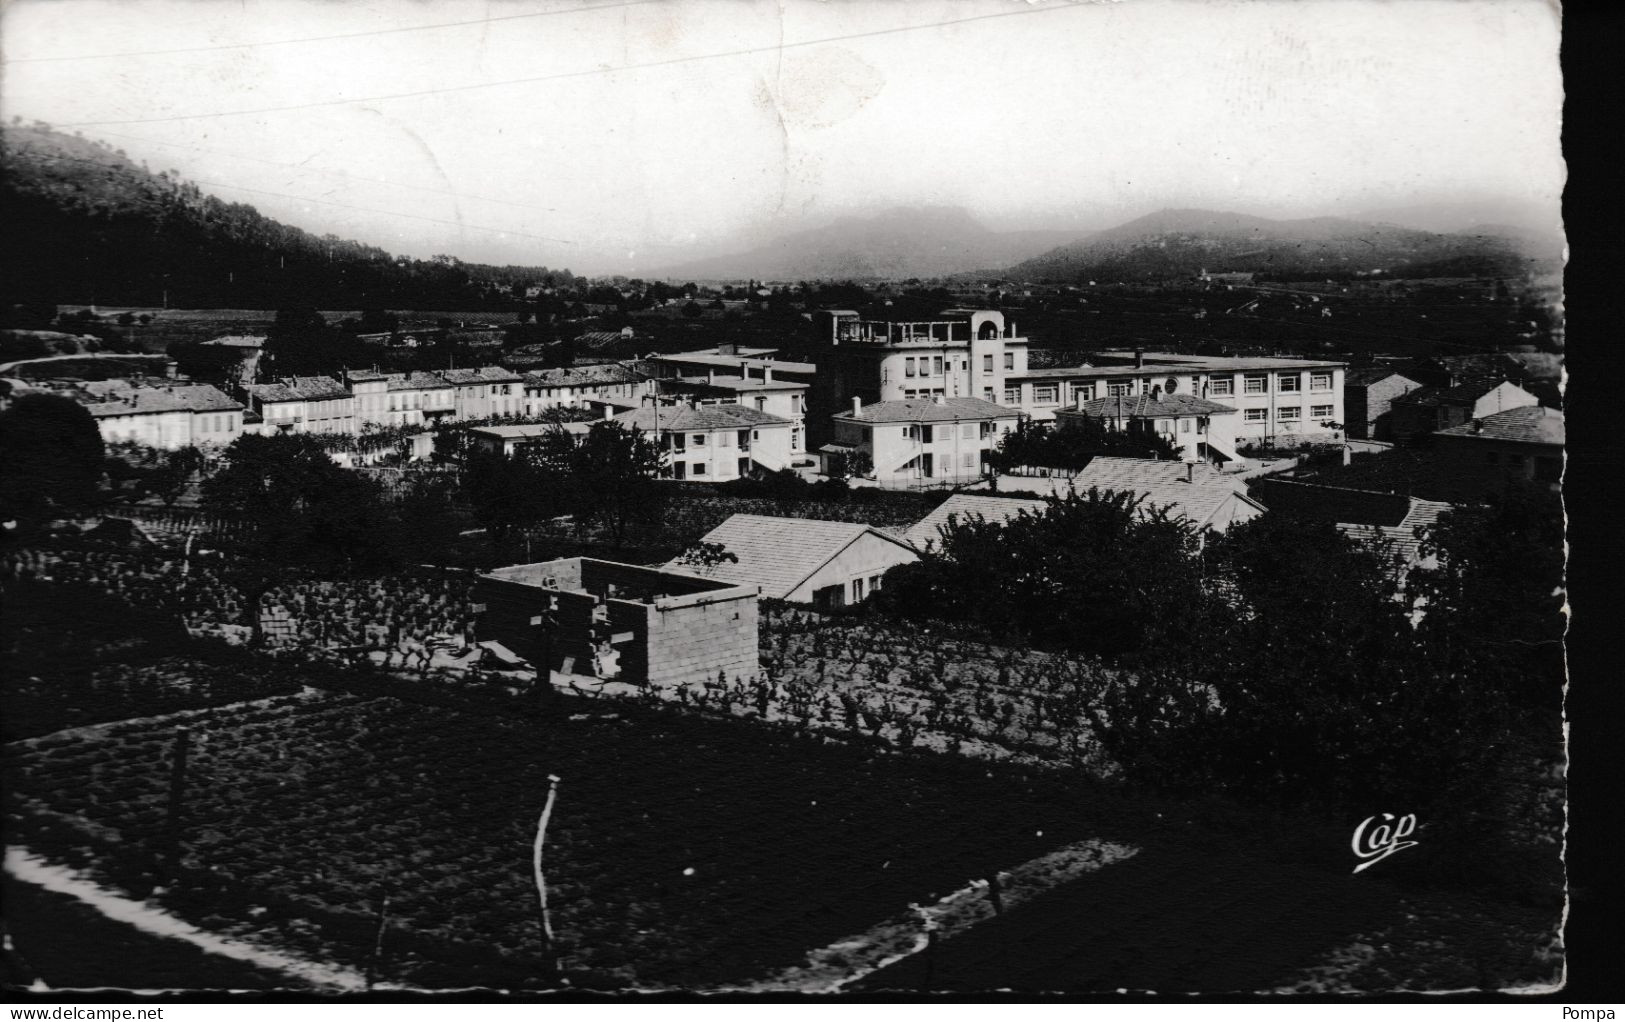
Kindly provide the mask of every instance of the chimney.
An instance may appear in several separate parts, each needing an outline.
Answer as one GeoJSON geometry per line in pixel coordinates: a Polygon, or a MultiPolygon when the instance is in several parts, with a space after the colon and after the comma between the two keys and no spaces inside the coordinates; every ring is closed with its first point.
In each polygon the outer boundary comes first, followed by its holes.
{"type": "Polygon", "coordinates": [[[1186,462],[1186,475],[1185,482],[1194,484],[1194,476],[1195,462],[1186,462]]]}
{"type": "Polygon", "coordinates": [[[945,396],[939,392],[933,394],[933,404],[941,406],[945,404],[945,396]]]}
{"type": "Polygon", "coordinates": [[[1135,360],[1134,364],[1136,368],[1143,368],[1144,364],[1144,353],[1142,348],[1136,347],[1134,350],[1134,354],[1135,360]]]}
{"type": "Polygon", "coordinates": [[[763,379],[764,383],[769,383],[773,382],[772,369],[770,365],[768,366],[764,366],[763,374],[763,379]]]}
{"type": "Polygon", "coordinates": [[[1074,394],[1075,406],[1076,410],[1080,411],[1084,410],[1085,402],[1085,392],[1081,387],[1074,390],[1074,394]]]}
{"type": "Polygon", "coordinates": [[[852,400],[852,413],[854,417],[858,416],[861,412],[862,404],[861,397],[854,396],[852,400]]]}
{"type": "Polygon", "coordinates": [[[747,360],[741,360],[740,365],[740,379],[749,379],[749,364],[747,360]]]}
{"type": "Polygon", "coordinates": [[[708,368],[707,373],[707,381],[708,385],[715,385],[715,368],[708,368]]]}
{"type": "Polygon", "coordinates": [[[1481,419],[1477,418],[1473,418],[1471,425],[1471,430],[1474,435],[1481,433],[1483,423],[1481,419]]]}

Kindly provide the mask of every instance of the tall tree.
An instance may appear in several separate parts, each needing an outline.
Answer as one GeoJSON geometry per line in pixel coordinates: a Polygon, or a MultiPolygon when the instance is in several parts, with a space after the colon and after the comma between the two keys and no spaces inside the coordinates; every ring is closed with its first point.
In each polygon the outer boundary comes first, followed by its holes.
{"type": "Polygon", "coordinates": [[[22,394],[0,413],[0,519],[30,524],[87,511],[98,503],[105,451],[100,431],[88,410],[73,400],[52,394],[22,394]]]}
{"type": "Polygon", "coordinates": [[[574,452],[571,463],[573,510],[579,526],[604,528],[616,549],[622,546],[631,527],[658,522],[663,512],[666,492],[656,479],[665,469],[665,454],[656,442],[642,433],[611,420],[594,423],[574,452]]]}

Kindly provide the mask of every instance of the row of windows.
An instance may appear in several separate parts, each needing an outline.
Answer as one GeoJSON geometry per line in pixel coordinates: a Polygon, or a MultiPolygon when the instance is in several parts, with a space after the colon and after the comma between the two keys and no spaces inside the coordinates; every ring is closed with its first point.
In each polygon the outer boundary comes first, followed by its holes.
{"type": "MultiPolygon", "coordinates": [[[[1277,421],[1300,421],[1302,410],[1301,406],[1280,406],[1275,409],[1277,421]]],[[[1318,421],[1331,418],[1334,414],[1334,405],[1315,405],[1310,407],[1309,414],[1311,419],[1318,421]]],[[[1244,409],[1244,422],[1262,422],[1268,420],[1268,409],[1260,408],[1244,409]]]]}
{"type": "MultiPolygon", "coordinates": [[[[955,427],[951,424],[940,424],[934,427],[929,425],[911,426],[904,427],[903,434],[906,439],[931,442],[933,438],[937,441],[948,441],[954,439],[955,427]]],[[[976,440],[983,434],[979,423],[962,423],[959,427],[959,435],[961,439],[976,440]]]]}
{"type": "MultiPolygon", "coordinates": [[[[1035,384],[1033,388],[1033,404],[1057,404],[1060,399],[1060,384],[1035,384]]],[[[1136,382],[1133,378],[1105,382],[1105,397],[1132,396],[1136,391],[1136,382]]],[[[1214,397],[1226,397],[1235,395],[1234,377],[1216,377],[1209,382],[1209,394],[1214,397]]],[[[1268,394],[1268,373],[1245,376],[1244,392],[1250,394],[1268,394]]],[[[1094,400],[1096,396],[1096,383],[1072,383],[1068,389],[1071,400],[1094,400]]],[[[1284,393],[1301,392],[1301,378],[1295,374],[1284,374],[1279,377],[1278,390],[1284,393]]],[[[1311,374],[1311,391],[1331,391],[1333,377],[1328,373],[1311,374]]],[[[1019,386],[1004,389],[1004,403],[1017,404],[1021,402],[1019,386]]],[[[1163,389],[1169,393],[1177,392],[1180,380],[1170,376],[1163,389]]],[[[1141,389],[1148,393],[1152,385],[1149,380],[1142,380],[1141,389]]],[[[984,398],[992,400],[992,388],[984,388],[984,398]]]]}

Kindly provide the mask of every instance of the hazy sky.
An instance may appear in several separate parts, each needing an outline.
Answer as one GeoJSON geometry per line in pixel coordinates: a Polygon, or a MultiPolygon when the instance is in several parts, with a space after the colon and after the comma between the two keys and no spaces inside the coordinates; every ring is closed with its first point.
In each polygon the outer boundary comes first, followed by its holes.
{"type": "Polygon", "coordinates": [[[512,0],[323,0],[11,0],[0,22],[2,112],[81,131],[283,221],[422,257],[444,251],[468,260],[563,265],[580,272],[638,272],[681,261],[719,243],[896,205],[959,204],[992,227],[1102,228],[1163,206],[1194,205],[1280,216],[1339,214],[1434,200],[1506,199],[1555,207],[1561,191],[1559,14],[1542,0],[1120,0],[1116,2],[748,0],[512,0]]]}

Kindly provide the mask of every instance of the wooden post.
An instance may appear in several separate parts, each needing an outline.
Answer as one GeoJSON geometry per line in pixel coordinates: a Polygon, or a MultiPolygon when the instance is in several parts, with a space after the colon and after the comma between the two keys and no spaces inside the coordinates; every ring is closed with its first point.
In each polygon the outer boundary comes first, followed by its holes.
{"type": "Polygon", "coordinates": [[[375,982],[378,963],[381,959],[387,923],[387,913],[389,901],[387,892],[382,895],[378,912],[378,917],[374,947],[368,961],[365,984],[367,990],[371,991],[375,982]]]}
{"type": "Polygon", "coordinates": [[[557,960],[554,948],[554,935],[551,927],[543,867],[543,851],[546,831],[555,802],[560,778],[550,774],[548,795],[540,817],[533,849],[533,872],[538,894],[541,930],[544,944],[544,963],[547,974],[551,977],[557,975],[557,960]]]}
{"type": "Polygon", "coordinates": [[[181,833],[183,822],[184,798],[187,763],[192,731],[184,725],[176,729],[175,741],[173,748],[167,810],[166,859],[166,870],[170,874],[166,879],[172,882],[177,878],[181,853],[181,833]]]}

